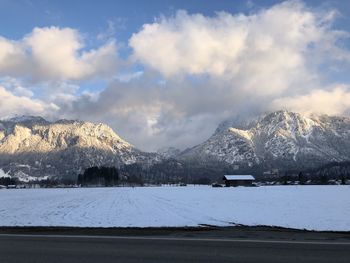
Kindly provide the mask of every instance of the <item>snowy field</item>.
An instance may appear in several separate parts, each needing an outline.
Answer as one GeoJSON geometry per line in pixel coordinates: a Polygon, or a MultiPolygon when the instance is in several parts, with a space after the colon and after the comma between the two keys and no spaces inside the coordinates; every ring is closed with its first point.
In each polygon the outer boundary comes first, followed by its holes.
{"type": "Polygon", "coordinates": [[[350,186],[269,186],[253,188],[214,188],[207,186],[189,186],[183,187],[87,188],[65,189],[24,189],[0,190],[0,226],[66,226],[89,227],[149,227],[172,226],[197,226],[203,224],[222,226],[230,226],[235,224],[276,226],[314,230],[341,230],[350,231],[350,186]]]}

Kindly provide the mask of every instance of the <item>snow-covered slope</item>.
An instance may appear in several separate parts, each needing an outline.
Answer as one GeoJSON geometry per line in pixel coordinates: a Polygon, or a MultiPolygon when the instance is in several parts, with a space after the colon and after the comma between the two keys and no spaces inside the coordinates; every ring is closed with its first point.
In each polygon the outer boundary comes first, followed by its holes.
{"type": "Polygon", "coordinates": [[[116,166],[138,162],[142,162],[153,158],[155,154],[150,154],[139,151],[129,143],[118,136],[111,128],[104,124],[96,124],[88,122],[62,120],[51,123],[40,117],[32,117],[24,116],[0,121],[0,167],[10,174],[15,175],[19,172],[38,176],[43,174],[51,176],[68,177],[79,172],[84,168],[96,165],[111,165],[116,166]]]}
{"type": "Polygon", "coordinates": [[[165,159],[176,158],[181,152],[182,151],[174,147],[165,147],[157,150],[157,154],[158,154],[163,158],[165,159]]]}
{"type": "MultiPolygon", "coordinates": [[[[226,122],[219,126],[215,133],[206,141],[181,153],[175,148],[163,149],[157,153],[146,153],[137,149],[117,135],[111,128],[104,124],[96,124],[88,122],[63,120],[55,122],[49,122],[40,117],[24,116],[0,121],[0,166],[7,174],[21,178],[28,176],[40,178],[44,176],[66,178],[74,178],[87,167],[105,165],[118,167],[124,164],[138,163],[150,167],[154,163],[176,158],[180,162],[186,162],[186,173],[202,175],[211,170],[210,176],[219,176],[228,163],[232,169],[260,169],[267,170],[277,168],[281,170],[312,168],[334,161],[350,161],[350,118],[321,115],[305,116],[301,114],[287,111],[278,111],[254,119],[249,122],[239,121],[239,125],[231,127],[230,122],[226,122]]],[[[176,176],[184,176],[179,172],[176,176]]]]}
{"type": "Polygon", "coordinates": [[[266,167],[277,168],[313,167],[322,164],[333,161],[341,161],[350,160],[350,118],[321,115],[305,116],[298,113],[283,111],[277,111],[255,120],[251,123],[246,125],[247,129],[240,129],[232,127],[227,128],[228,124],[227,122],[219,126],[213,136],[203,143],[184,152],[180,156],[181,159],[205,161],[209,159],[232,164],[246,165],[250,166],[262,164],[266,167]]]}

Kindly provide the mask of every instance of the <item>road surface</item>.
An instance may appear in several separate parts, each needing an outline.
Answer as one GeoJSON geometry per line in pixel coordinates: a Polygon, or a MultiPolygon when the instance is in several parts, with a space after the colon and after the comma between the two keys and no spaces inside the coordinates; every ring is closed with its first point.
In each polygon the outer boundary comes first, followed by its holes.
{"type": "Polygon", "coordinates": [[[77,232],[71,231],[72,234],[67,234],[68,230],[51,232],[0,231],[0,249],[1,263],[14,262],[38,263],[43,262],[82,262],[86,263],[95,262],[222,262],[286,262],[343,262],[350,263],[350,245],[349,234],[326,234],[320,235],[316,233],[285,232],[271,231],[244,232],[239,232],[235,230],[198,232],[169,232],[165,234],[158,233],[147,233],[147,231],[121,231],[119,235],[115,235],[119,231],[115,232],[106,230],[99,232],[77,232]]]}

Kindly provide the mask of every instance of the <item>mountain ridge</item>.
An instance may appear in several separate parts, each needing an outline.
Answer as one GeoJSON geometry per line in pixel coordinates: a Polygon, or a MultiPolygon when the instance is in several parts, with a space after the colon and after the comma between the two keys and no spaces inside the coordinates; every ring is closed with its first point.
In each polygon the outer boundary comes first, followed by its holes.
{"type": "Polygon", "coordinates": [[[50,177],[62,177],[73,172],[78,173],[90,166],[99,166],[106,165],[119,167],[121,165],[154,161],[157,157],[150,153],[142,152],[116,134],[109,126],[101,123],[97,124],[87,122],[72,120],[59,120],[55,122],[50,122],[40,117],[21,118],[9,119],[0,121],[0,167],[7,172],[16,176],[19,172],[28,174],[33,173],[40,177],[40,173],[48,173],[50,177]]]}
{"type": "Polygon", "coordinates": [[[254,118],[235,127],[228,122],[220,124],[212,136],[202,143],[182,151],[172,147],[160,149],[157,153],[143,152],[124,140],[107,125],[75,120],[61,120],[50,122],[39,116],[18,116],[10,119],[0,120],[0,169],[13,176],[23,178],[27,175],[36,178],[47,176],[51,178],[72,178],[85,169],[92,166],[112,166],[119,167],[127,165],[137,164],[146,169],[156,164],[167,172],[167,165],[174,167],[182,167],[177,176],[182,173],[191,174],[208,172],[204,169],[211,169],[213,174],[227,170],[231,172],[244,170],[245,171],[262,171],[274,169],[284,170],[293,169],[307,169],[333,162],[350,161],[350,119],[345,117],[322,115],[304,115],[299,113],[281,110],[277,111],[254,118]],[[175,160],[170,162],[166,160],[175,160]]]}
{"type": "Polygon", "coordinates": [[[299,113],[287,111],[277,111],[266,115],[258,120],[254,120],[252,124],[248,124],[247,129],[239,129],[232,127],[224,129],[217,129],[215,133],[206,141],[182,153],[179,158],[183,159],[190,158],[200,160],[214,159],[232,164],[238,164],[242,161],[246,162],[248,166],[258,165],[264,163],[270,162],[272,166],[280,167],[284,165],[288,167],[292,166],[296,166],[296,163],[301,162],[300,167],[307,166],[313,161],[315,165],[329,161],[345,161],[350,159],[350,151],[348,150],[350,145],[350,118],[324,115],[317,115],[305,116],[299,113]],[[310,159],[305,161],[305,158],[310,159]]]}

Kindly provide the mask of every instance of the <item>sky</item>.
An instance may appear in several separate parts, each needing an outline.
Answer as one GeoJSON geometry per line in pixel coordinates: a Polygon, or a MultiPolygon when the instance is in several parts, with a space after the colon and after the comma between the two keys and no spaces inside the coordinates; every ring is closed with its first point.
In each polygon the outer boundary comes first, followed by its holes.
{"type": "Polygon", "coordinates": [[[63,118],[105,123],[111,126],[116,133],[142,150],[153,151],[163,147],[187,148],[206,140],[223,120],[235,118],[247,118],[275,110],[289,110],[307,114],[350,115],[350,1],[339,0],[311,1],[292,0],[288,1],[256,0],[226,1],[165,0],[161,1],[98,1],[0,0],[0,118],[6,118],[16,115],[39,115],[51,120],[63,118]]]}

